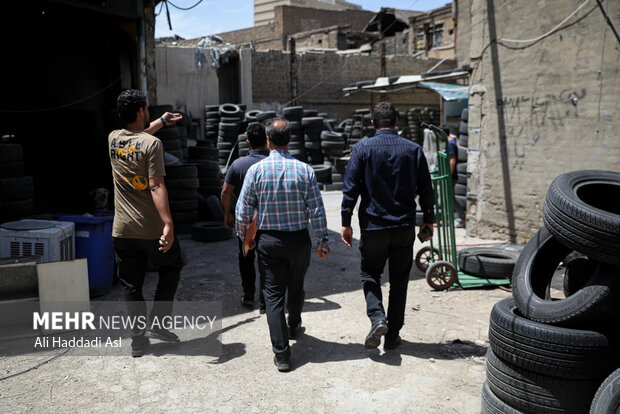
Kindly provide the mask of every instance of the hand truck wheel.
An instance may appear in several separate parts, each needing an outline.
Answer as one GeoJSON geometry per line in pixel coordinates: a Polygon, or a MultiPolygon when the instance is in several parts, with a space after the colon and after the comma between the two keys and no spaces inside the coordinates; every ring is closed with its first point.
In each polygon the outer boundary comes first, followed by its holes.
{"type": "Polygon", "coordinates": [[[457,269],[450,262],[442,261],[438,261],[429,266],[426,271],[426,281],[434,290],[445,290],[451,287],[457,281],[457,269]]]}
{"type": "Polygon", "coordinates": [[[415,257],[415,262],[416,266],[421,272],[425,272],[430,264],[439,260],[439,251],[433,247],[432,251],[430,246],[426,246],[419,250],[415,257]]]}

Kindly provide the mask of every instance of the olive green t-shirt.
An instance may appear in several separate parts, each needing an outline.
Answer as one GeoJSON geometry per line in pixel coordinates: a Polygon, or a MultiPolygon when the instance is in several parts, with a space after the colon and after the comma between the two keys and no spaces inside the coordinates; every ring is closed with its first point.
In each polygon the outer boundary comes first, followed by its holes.
{"type": "Polygon", "coordinates": [[[112,131],[108,138],[109,151],[111,162],[114,185],[115,211],[112,233],[112,237],[142,239],[159,239],[162,233],[164,225],[153,201],[149,185],[149,178],[154,177],[165,176],[163,145],[159,139],[144,132],[135,133],[124,129],[112,131]]]}

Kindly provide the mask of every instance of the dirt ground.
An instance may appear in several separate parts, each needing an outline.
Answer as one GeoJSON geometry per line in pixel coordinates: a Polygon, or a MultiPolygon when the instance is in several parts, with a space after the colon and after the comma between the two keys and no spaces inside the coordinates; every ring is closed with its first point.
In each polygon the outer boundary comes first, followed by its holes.
{"type": "MultiPolygon", "coordinates": [[[[488,344],[489,315],[493,304],[511,294],[499,289],[477,289],[436,292],[430,288],[421,272],[414,268],[410,279],[402,346],[391,351],[365,349],[362,342],[370,327],[359,279],[359,252],[356,241],[352,249],[339,241],[341,192],[323,192],[332,238],[332,254],[326,259],[313,258],[306,279],[306,301],[303,315],[303,332],[296,341],[291,341],[293,372],[279,373],[274,366],[266,319],[257,310],[249,311],[240,306],[239,300],[242,292],[236,263],[237,243],[234,239],[213,243],[200,243],[184,237],[180,241],[187,260],[177,294],[177,300],[209,300],[222,302],[221,355],[201,352],[201,338],[183,338],[180,344],[154,344],[143,358],[131,358],[127,339],[125,356],[74,356],[71,351],[48,362],[58,351],[9,357],[0,355],[0,378],[19,374],[0,381],[0,413],[161,413],[165,412],[198,413],[480,413],[480,395],[485,376],[485,355],[488,344]]],[[[457,244],[486,243],[482,240],[466,238],[463,230],[457,230],[457,244]]],[[[153,293],[156,278],[154,273],[149,275],[145,293],[153,293]]],[[[120,286],[116,285],[106,299],[120,298],[120,286]]],[[[359,229],[354,226],[354,238],[359,237],[359,229]]]]}

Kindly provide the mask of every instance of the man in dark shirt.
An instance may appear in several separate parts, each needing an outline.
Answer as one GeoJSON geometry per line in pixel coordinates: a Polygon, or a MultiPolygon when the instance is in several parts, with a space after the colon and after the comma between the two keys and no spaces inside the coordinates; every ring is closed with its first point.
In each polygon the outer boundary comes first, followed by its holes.
{"type": "Polygon", "coordinates": [[[355,145],[344,176],[342,210],[342,240],[348,246],[352,246],[353,232],[350,224],[353,209],[360,195],[359,219],[361,230],[360,248],[361,254],[361,279],[367,306],[367,314],[371,321],[371,329],[365,340],[366,348],[375,348],[379,346],[382,336],[386,335],[384,349],[393,349],[401,343],[399,332],[403,325],[408,281],[413,259],[413,245],[415,237],[416,205],[415,198],[418,194],[425,221],[420,228],[429,232],[426,241],[432,237],[434,219],[434,194],[427,163],[420,146],[399,136],[395,130],[396,122],[396,111],[392,103],[382,102],[373,107],[372,122],[376,132],[374,136],[355,145]],[[390,286],[387,319],[383,305],[380,279],[388,257],[390,286]]]}
{"type": "MultiPolygon", "coordinates": [[[[248,126],[247,133],[247,142],[250,149],[249,154],[234,161],[230,167],[227,173],[221,196],[223,207],[225,214],[225,225],[231,230],[234,226],[234,210],[232,207],[232,200],[233,192],[238,199],[248,169],[254,164],[260,161],[269,155],[266,145],[265,127],[259,123],[253,123],[248,126]]],[[[239,253],[238,257],[240,274],[242,279],[242,286],[244,294],[241,299],[242,305],[249,308],[254,308],[255,283],[256,275],[254,264],[255,258],[255,249],[249,250],[246,257],[243,252],[243,240],[239,239],[239,253]]],[[[262,287],[262,280],[259,283],[259,313],[265,314],[265,302],[262,287]]]]}

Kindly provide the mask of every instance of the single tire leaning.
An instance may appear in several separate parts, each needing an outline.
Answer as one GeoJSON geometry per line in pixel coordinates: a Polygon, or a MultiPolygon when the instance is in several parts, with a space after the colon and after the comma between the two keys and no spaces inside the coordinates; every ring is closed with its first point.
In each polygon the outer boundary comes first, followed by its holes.
{"type": "Polygon", "coordinates": [[[214,241],[226,240],[232,237],[232,234],[230,230],[224,226],[224,224],[220,222],[197,222],[192,226],[191,235],[191,239],[198,241],[203,241],[207,242],[214,241]]]}
{"type": "Polygon", "coordinates": [[[551,281],[559,263],[570,253],[570,249],[554,238],[544,226],[529,241],[520,256],[514,270],[512,281],[513,297],[519,310],[525,317],[540,322],[550,324],[560,324],[564,326],[594,326],[609,323],[609,318],[620,316],[618,300],[620,293],[620,270],[616,267],[597,262],[593,262],[594,271],[591,279],[579,290],[564,299],[556,300],[546,300],[551,281]]]}
{"type": "Polygon", "coordinates": [[[518,252],[508,251],[504,249],[491,247],[471,247],[460,251],[458,257],[459,268],[466,273],[474,276],[492,279],[497,279],[510,278],[513,273],[514,267],[519,256],[518,252]]]}
{"type": "Polygon", "coordinates": [[[602,333],[590,330],[580,330],[548,325],[527,319],[520,314],[514,302],[510,297],[495,304],[490,315],[489,338],[490,345],[495,355],[511,364],[529,371],[557,377],[588,380],[592,379],[602,381],[615,367],[620,366],[620,353],[616,341],[602,333]]]}
{"type": "Polygon", "coordinates": [[[616,172],[595,170],[580,170],[563,174],[555,178],[549,187],[543,209],[543,221],[548,230],[559,240],[567,246],[594,259],[613,264],[620,265],[620,207],[617,200],[620,200],[620,173],[616,172]]]}
{"type": "Polygon", "coordinates": [[[581,414],[587,412],[599,384],[598,380],[564,379],[531,372],[506,362],[499,358],[489,349],[486,354],[487,370],[487,380],[490,390],[501,400],[513,407],[528,413],[544,413],[581,414]]]}
{"type": "Polygon", "coordinates": [[[590,409],[590,414],[615,414],[619,412],[620,408],[620,369],[617,369],[605,379],[598,389],[593,399],[590,409]]]}
{"type": "Polygon", "coordinates": [[[524,414],[523,412],[516,409],[512,407],[505,403],[496,396],[491,390],[488,385],[488,381],[485,381],[482,391],[482,414],[524,414]]]}

